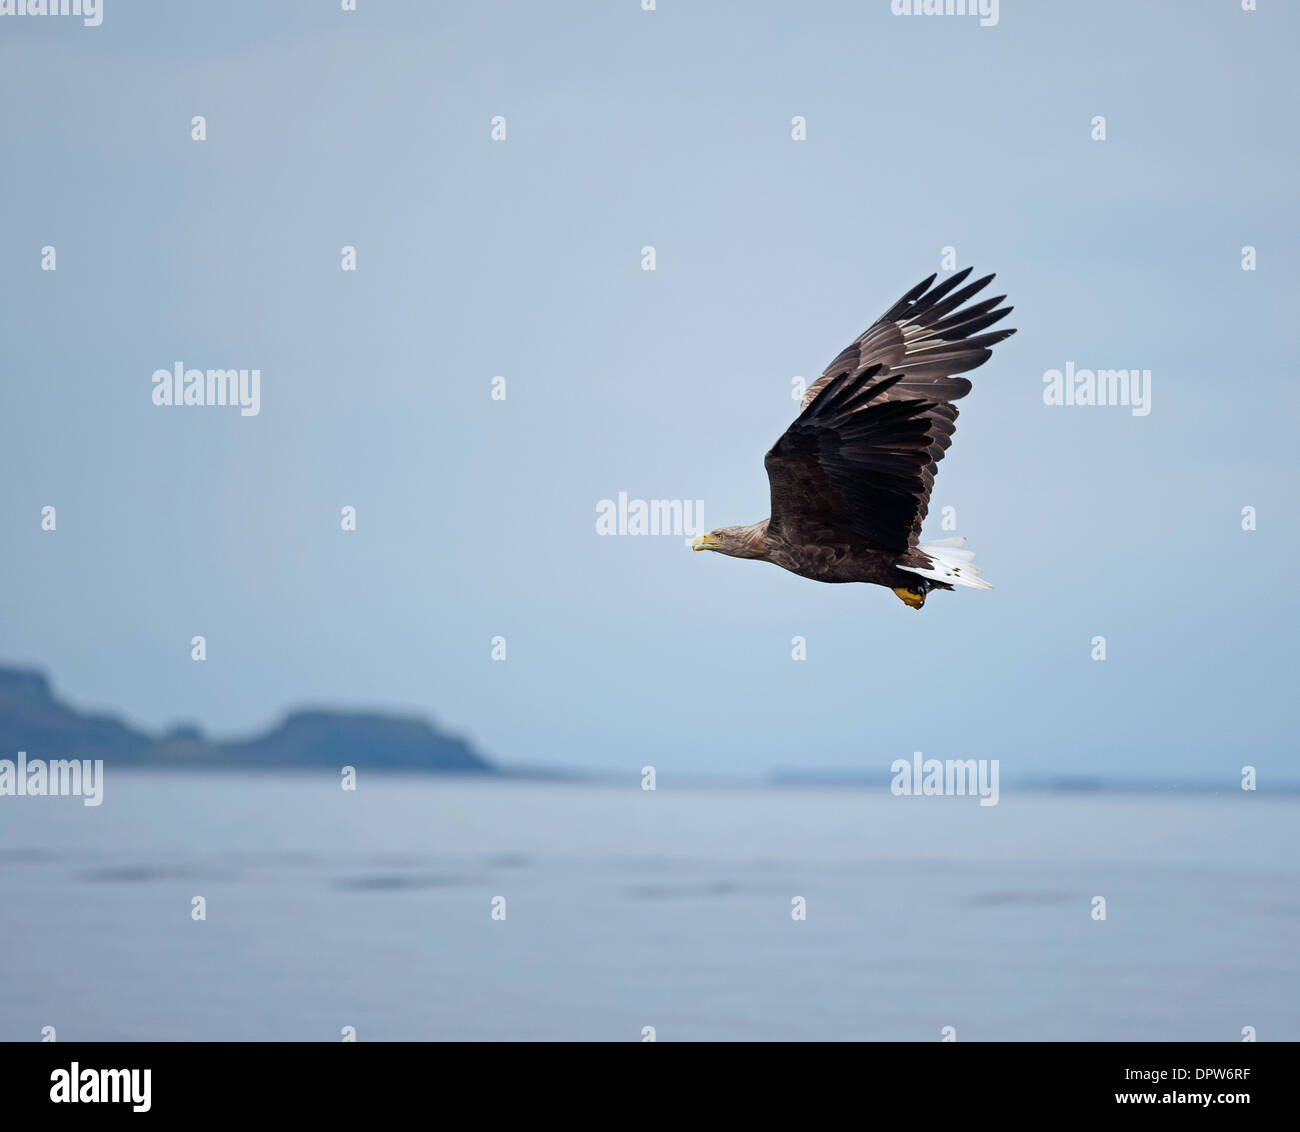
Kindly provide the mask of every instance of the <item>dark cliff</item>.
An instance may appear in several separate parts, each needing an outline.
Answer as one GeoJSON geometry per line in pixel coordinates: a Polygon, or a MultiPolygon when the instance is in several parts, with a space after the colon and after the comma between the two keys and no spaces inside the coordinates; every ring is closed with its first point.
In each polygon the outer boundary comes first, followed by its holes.
{"type": "Polygon", "coordinates": [[[0,758],[12,758],[20,750],[32,758],[105,759],[118,765],[263,768],[355,766],[365,768],[462,773],[493,773],[495,769],[463,740],[440,732],[425,720],[372,713],[319,710],[295,711],[268,733],[238,742],[214,743],[192,726],[177,727],[159,737],[134,728],[115,716],[80,712],[55,698],[45,675],[35,670],[0,667],[0,758]]]}

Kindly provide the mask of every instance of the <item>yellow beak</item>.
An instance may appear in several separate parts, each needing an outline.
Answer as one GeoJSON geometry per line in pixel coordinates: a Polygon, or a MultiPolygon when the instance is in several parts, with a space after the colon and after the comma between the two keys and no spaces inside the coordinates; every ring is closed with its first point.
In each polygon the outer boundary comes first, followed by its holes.
{"type": "Polygon", "coordinates": [[[721,545],[720,541],[710,532],[697,535],[691,542],[691,550],[696,551],[708,549],[715,549],[721,545]]]}

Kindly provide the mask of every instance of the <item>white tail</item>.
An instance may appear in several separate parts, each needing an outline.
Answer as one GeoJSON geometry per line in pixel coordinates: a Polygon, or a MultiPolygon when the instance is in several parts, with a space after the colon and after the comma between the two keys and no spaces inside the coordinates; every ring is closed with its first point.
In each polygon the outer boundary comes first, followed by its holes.
{"type": "Polygon", "coordinates": [[[992,585],[980,577],[982,571],[973,564],[974,552],[962,549],[966,541],[965,537],[955,537],[931,543],[919,543],[917,549],[931,560],[929,568],[900,566],[900,569],[950,585],[957,585],[979,589],[992,589],[992,585]]]}

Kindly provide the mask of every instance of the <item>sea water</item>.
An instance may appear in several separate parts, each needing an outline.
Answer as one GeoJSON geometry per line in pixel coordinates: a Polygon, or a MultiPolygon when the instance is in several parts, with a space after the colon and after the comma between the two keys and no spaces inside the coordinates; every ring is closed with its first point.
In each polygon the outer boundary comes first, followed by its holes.
{"type": "Polygon", "coordinates": [[[108,770],[102,806],[50,797],[0,799],[0,1040],[39,1040],[50,1026],[59,1040],[581,1040],[1015,1040],[1210,1040],[1300,1040],[1300,799],[1236,791],[1210,794],[1020,793],[1004,786],[996,807],[969,797],[894,797],[887,790],[641,787],[365,774],[346,792],[332,773],[261,774],[118,771],[108,770]]]}

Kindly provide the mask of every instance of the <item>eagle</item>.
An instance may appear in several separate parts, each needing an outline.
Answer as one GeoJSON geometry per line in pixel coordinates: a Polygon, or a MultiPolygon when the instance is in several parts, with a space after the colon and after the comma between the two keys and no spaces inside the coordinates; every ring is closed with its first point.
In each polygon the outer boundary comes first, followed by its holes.
{"type": "Polygon", "coordinates": [[[970,391],[971,381],[957,376],[988,361],[992,346],[1016,332],[1012,329],[987,330],[1014,309],[1000,306],[1005,294],[963,306],[995,278],[991,274],[966,285],[969,267],[935,285],[935,273],[911,289],[832,361],[802,396],[800,414],[765,455],[771,502],[771,517],[749,525],[719,527],[694,537],[691,549],[770,562],[803,577],[827,583],[861,582],[888,587],[910,608],[921,609],[929,592],[961,586],[989,590],[962,537],[923,543],[919,541],[938,464],[951,443],[959,410],[952,404],[970,391]]]}

